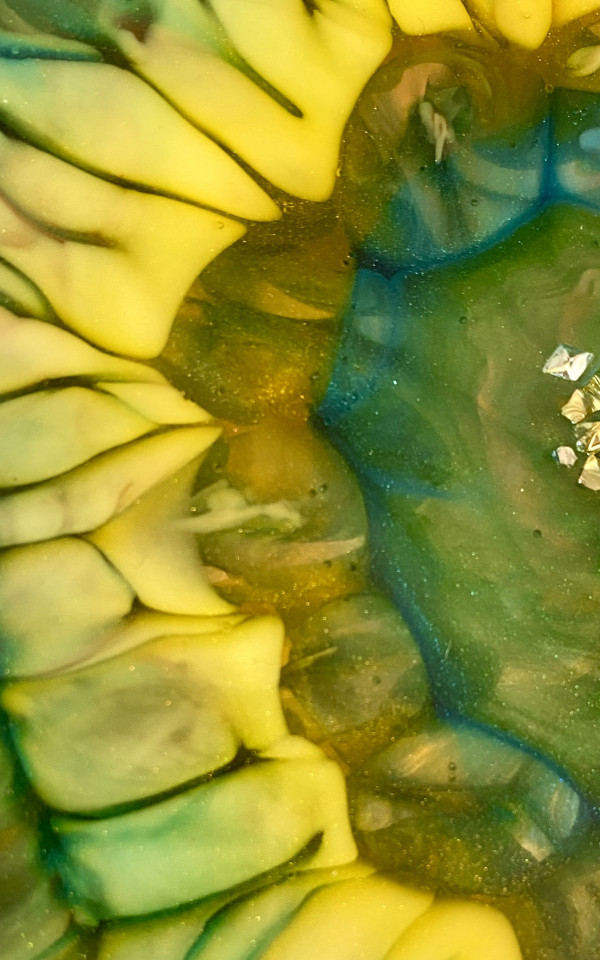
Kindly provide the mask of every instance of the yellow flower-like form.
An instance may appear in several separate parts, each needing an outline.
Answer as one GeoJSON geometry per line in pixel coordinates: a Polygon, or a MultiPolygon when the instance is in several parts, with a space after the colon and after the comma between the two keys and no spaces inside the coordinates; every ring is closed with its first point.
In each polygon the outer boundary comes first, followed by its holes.
{"type": "Polygon", "coordinates": [[[445,31],[470,30],[474,28],[473,19],[477,19],[486,29],[499,34],[514,44],[529,49],[536,49],[542,44],[551,29],[564,27],[571,22],[600,9],[599,0],[470,0],[466,4],[459,0],[389,0],[390,9],[397,23],[404,32],[411,35],[424,35],[445,31]]]}

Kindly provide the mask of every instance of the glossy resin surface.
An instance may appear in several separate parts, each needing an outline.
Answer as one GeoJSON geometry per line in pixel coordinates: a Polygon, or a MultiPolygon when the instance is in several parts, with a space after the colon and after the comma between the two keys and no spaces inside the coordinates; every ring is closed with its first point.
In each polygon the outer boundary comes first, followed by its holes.
{"type": "Polygon", "coordinates": [[[1,0],[0,21],[0,955],[4,960],[590,960],[600,957],[600,534],[600,9],[594,0],[31,0],[1,0]]]}

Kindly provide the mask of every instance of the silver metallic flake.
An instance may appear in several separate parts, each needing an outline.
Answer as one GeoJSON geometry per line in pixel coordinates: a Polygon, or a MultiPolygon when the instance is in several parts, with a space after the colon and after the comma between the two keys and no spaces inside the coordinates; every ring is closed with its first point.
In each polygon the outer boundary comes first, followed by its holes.
{"type": "Polygon", "coordinates": [[[574,449],[569,446],[558,446],[553,452],[553,457],[558,464],[571,468],[577,461],[577,455],[574,449]]]}
{"type": "Polygon", "coordinates": [[[573,348],[561,343],[546,361],[543,367],[543,372],[553,376],[573,382],[577,381],[588,369],[594,359],[594,354],[586,351],[577,351],[573,348]]]}
{"type": "Polygon", "coordinates": [[[591,455],[587,459],[580,476],[578,480],[579,484],[593,491],[600,491],[600,463],[598,459],[595,455],[591,455]]]}

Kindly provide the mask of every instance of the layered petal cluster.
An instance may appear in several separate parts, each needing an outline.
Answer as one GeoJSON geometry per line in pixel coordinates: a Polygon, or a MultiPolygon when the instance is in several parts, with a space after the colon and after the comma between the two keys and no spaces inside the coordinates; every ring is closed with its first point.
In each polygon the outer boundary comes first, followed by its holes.
{"type": "Polygon", "coordinates": [[[389,0],[390,9],[401,30],[410,35],[423,35],[449,31],[473,31],[479,26],[521,47],[535,50],[542,44],[550,32],[568,25],[573,21],[598,11],[600,7],[596,0],[469,0],[468,4],[459,0],[427,0],[417,3],[412,0],[389,0]]]}

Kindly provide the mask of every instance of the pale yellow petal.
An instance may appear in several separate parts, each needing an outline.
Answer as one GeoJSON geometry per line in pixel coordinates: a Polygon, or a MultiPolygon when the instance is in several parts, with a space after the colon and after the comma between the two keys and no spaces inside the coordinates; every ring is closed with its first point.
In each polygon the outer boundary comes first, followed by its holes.
{"type": "Polygon", "coordinates": [[[0,256],[30,278],[44,294],[64,324],[89,339],[93,344],[118,353],[147,359],[159,353],[167,340],[174,316],[186,292],[198,273],[219,253],[246,232],[243,224],[185,203],[116,186],[30,146],[0,135],[0,256]]]}
{"type": "Polygon", "coordinates": [[[0,486],[8,488],[38,482],[58,475],[74,468],[102,452],[135,439],[153,430],[156,425],[113,397],[80,386],[73,386],[58,390],[41,390],[0,403],[0,486]]]}
{"type": "Polygon", "coordinates": [[[187,399],[177,390],[169,384],[149,383],[115,382],[111,383],[103,382],[95,385],[105,392],[113,395],[143,416],[156,423],[169,425],[207,422],[212,419],[209,414],[192,401],[187,399]]]}
{"type": "Polygon", "coordinates": [[[383,0],[321,0],[312,17],[301,0],[217,0],[211,5],[240,62],[234,62],[203,37],[178,34],[164,22],[155,22],[141,41],[130,31],[115,27],[113,39],[134,69],[201,129],[232,150],[277,187],[304,198],[319,201],[327,198],[335,185],[341,135],[352,108],[366,82],[385,57],[391,45],[390,17],[383,0]],[[245,63],[288,100],[291,108],[287,108],[243,72],[245,63]]]}
{"type": "Polygon", "coordinates": [[[389,4],[391,13],[402,31],[410,35],[424,35],[443,31],[466,30],[472,28],[472,21],[460,0],[421,0],[417,3],[412,0],[390,0],[389,4]]]}
{"type": "Polygon", "coordinates": [[[19,317],[0,307],[0,337],[2,344],[0,355],[0,394],[24,389],[42,381],[59,379],[64,377],[81,376],[106,380],[140,381],[166,386],[164,378],[152,367],[126,360],[101,352],[67,331],[51,324],[34,319],[19,317]]]}
{"type": "Polygon", "coordinates": [[[133,591],[92,545],[78,538],[60,538],[47,543],[33,544],[4,551],[0,559],[0,630],[2,637],[2,671],[7,676],[28,676],[63,668],[94,650],[99,637],[116,626],[130,611],[134,598],[133,591]]]}
{"type": "Polygon", "coordinates": [[[472,16],[488,28],[493,28],[495,16],[495,9],[497,0],[471,0],[469,6],[472,16]]]}
{"type": "Polygon", "coordinates": [[[148,85],[131,73],[105,63],[0,59],[1,115],[27,133],[27,137],[37,145],[88,169],[107,173],[125,181],[145,185],[163,193],[247,219],[279,219],[280,210],[246,172],[213,141],[190,124],[148,85]]]}
{"type": "Polygon", "coordinates": [[[155,484],[160,483],[208,449],[220,434],[217,428],[202,426],[179,428],[145,438],[111,451],[55,479],[0,498],[0,546],[16,545],[54,538],[63,534],[91,531],[126,509],[155,484]]]}
{"type": "Polygon", "coordinates": [[[283,623],[274,617],[256,617],[227,632],[163,638],[96,665],[62,674],[11,683],[3,701],[15,724],[15,735],[39,796],[54,807],[86,814],[151,796],[222,768],[234,759],[241,745],[258,752],[286,738],[287,729],[280,702],[278,685],[284,635],[283,623]]]}
{"type": "Polygon", "coordinates": [[[554,0],[552,21],[554,26],[561,27],[570,22],[600,9],[600,3],[596,0],[554,0]]]}
{"type": "Polygon", "coordinates": [[[99,917],[130,916],[160,910],[188,901],[202,898],[259,876],[305,852],[298,865],[302,869],[334,867],[355,860],[356,848],[347,822],[345,780],[336,763],[312,752],[308,756],[249,765],[161,802],[118,816],[97,820],[57,817],[52,821],[64,854],[60,867],[65,885],[99,917]],[[306,849],[310,841],[320,834],[322,838],[317,850],[306,849]]]}
{"type": "Polygon", "coordinates": [[[349,880],[322,888],[306,900],[289,924],[264,953],[263,960],[305,960],[310,956],[335,960],[380,960],[404,931],[429,908],[433,899],[433,894],[410,889],[382,876],[371,876],[366,878],[349,880]]]}
{"type": "Polygon", "coordinates": [[[0,303],[23,314],[42,319],[50,319],[50,312],[48,305],[38,289],[25,277],[6,263],[0,261],[0,303]]]}
{"type": "Polygon", "coordinates": [[[530,49],[536,49],[542,44],[552,24],[552,0],[496,0],[494,7],[496,24],[501,33],[514,44],[530,49]]]}
{"type": "Polygon", "coordinates": [[[149,608],[176,614],[213,616],[230,612],[233,608],[219,596],[208,582],[193,533],[177,528],[176,523],[189,509],[190,490],[197,471],[197,464],[193,463],[162,483],[153,487],[126,511],[93,533],[91,538],[133,587],[142,602],[149,608]]]}
{"type": "Polygon", "coordinates": [[[502,913],[486,905],[463,902],[441,902],[436,904],[416,921],[386,956],[386,960],[464,960],[497,960],[521,960],[522,955],[512,926],[502,913]]]}
{"type": "Polygon", "coordinates": [[[566,65],[568,71],[571,76],[580,77],[585,77],[590,76],[600,68],[600,45],[581,47],[569,56],[566,65]]]}

